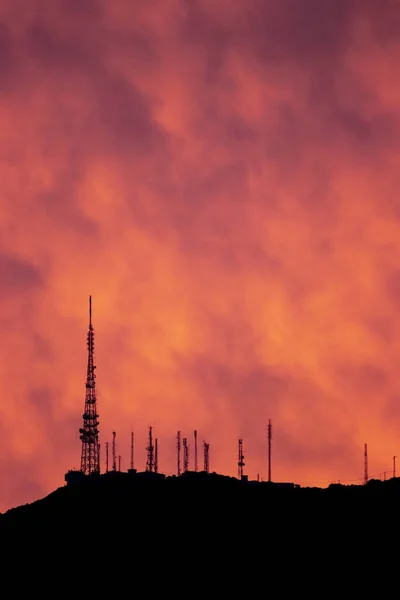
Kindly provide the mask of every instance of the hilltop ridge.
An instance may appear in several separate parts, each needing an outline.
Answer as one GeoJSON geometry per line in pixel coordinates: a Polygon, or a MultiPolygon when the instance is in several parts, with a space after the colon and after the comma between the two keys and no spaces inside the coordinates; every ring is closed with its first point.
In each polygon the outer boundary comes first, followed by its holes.
{"type": "Polygon", "coordinates": [[[138,516],[150,526],[169,526],[172,519],[180,518],[174,523],[178,530],[201,527],[206,523],[232,526],[233,519],[243,515],[243,529],[252,528],[256,523],[259,528],[270,524],[271,512],[275,519],[282,518],[301,529],[303,517],[307,515],[308,527],[324,521],[323,515],[329,510],[331,524],[334,515],[341,511],[351,512],[355,515],[369,506],[376,509],[398,505],[400,498],[400,478],[393,478],[386,481],[372,480],[366,485],[350,485],[333,484],[327,488],[303,488],[292,483],[274,483],[242,480],[214,473],[185,473],[178,477],[152,473],[114,472],[86,477],[77,472],[70,471],[66,476],[69,484],[59,488],[47,496],[32,503],[13,508],[0,515],[0,529],[19,530],[23,529],[55,527],[61,532],[69,533],[82,527],[90,512],[91,516],[105,528],[118,522],[123,523],[126,530],[137,527],[138,516]]]}

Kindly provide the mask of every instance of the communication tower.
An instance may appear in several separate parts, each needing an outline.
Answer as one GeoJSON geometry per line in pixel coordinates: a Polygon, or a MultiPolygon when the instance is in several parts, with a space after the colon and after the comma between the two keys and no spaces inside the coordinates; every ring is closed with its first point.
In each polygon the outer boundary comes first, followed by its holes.
{"type": "Polygon", "coordinates": [[[112,461],[113,459],[112,469],[115,473],[117,469],[116,456],[116,433],[114,430],[112,433],[113,440],[112,443],[112,461]]]}
{"type": "Polygon", "coordinates": [[[194,430],[194,442],[195,448],[194,463],[194,468],[195,472],[198,472],[198,463],[197,444],[197,430],[194,430]]]}
{"type": "Polygon", "coordinates": [[[177,476],[181,476],[181,432],[179,431],[178,430],[176,439],[177,457],[177,476]]]}
{"type": "Polygon", "coordinates": [[[243,448],[243,441],[241,437],[238,441],[238,478],[239,480],[243,479],[243,469],[245,465],[244,459],[243,448]]]}
{"type": "Polygon", "coordinates": [[[132,430],[131,435],[131,451],[130,462],[130,466],[131,470],[134,470],[134,434],[132,430]]]}
{"type": "Polygon", "coordinates": [[[89,328],[87,336],[88,359],[87,368],[85,403],[85,407],[83,415],[83,426],[80,430],[80,439],[82,443],[81,460],[81,472],[87,475],[96,474],[100,474],[99,439],[99,425],[97,407],[95,379],[94,352],[94,329],[92,323],[92,299],[89,295],[89,328]]]}
{"type": "Polygon", "coordinates": [[[146,449],[147,451],[146,471],[150,472],[154,472],[154,450],[152,434],[152,427],[149,427],[148,445],[146,449]]]}
{"type": "Polygon", "coordinates": [[[187,437],[183,438],[183,468],[184,472],[187,472],[189,467],[189,453],[187,441],[187,437]]]}
{"type": "Polygon", "coordinates": [[[209,473],[209,443],[203,441],[204,464],[204,471],[207,473],[209,473]]]}
{"type": "Polygon", "coordinates": [[[272,457],[271,453],[272,439],[272,426],[271,419],[269,419],[268,427],[267,431],[268,441],[268,481],[271,482],[271,461],[272,457]]]}

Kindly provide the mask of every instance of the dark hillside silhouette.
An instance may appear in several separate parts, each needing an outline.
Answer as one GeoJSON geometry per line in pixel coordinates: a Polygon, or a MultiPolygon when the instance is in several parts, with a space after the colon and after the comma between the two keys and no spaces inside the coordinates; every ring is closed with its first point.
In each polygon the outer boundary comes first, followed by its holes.
{"type": "Polygon", "coordinates": [[[327,533],[334,533],[336,525],[350,519],[361,520],[361,514],[378,515],[400,505],[400,478],[383,481],[371,480],[368,485],[350,486],[335,484],[326,489],[314,488],[303,488],[294,485],[252,481],[247,482],[216,474],[196,473],[185,473],[179,477],[148,473],[131,473],[111,472],[107,474],[86,477],[58,489],[43,499],[10,510],[0,516],[0,531],[53,530],[64,536],[84,531],[88,519],[95,521],[98,527],[122,532],[135,531],[135,536],[144,536],[146,531],[169,531],[181,536],[204,534],[215,537],[223,530],[230,531],[231,536],[237,529],[243,534],[249,536],[257,531],[267,530],[270,536],[278,535],[278,531],[290,530],[292,535],[316,531],[321,528],[327,533]]]}

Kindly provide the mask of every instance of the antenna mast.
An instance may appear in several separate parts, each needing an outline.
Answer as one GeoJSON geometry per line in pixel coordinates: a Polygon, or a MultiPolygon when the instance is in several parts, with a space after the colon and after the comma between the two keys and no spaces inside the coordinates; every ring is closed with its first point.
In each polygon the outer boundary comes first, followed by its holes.
{"type": "Polygon", "coordinates": [[[131,470],[134,470],[134,434],[132,430],[131,435],[131,449],[130,466],[131,470]]]}
{"type": "Polygon", "coordinates": [[[89,328],[87,336],[88,359],[87,368],[86,390],[85,399],[85,407],[83,415],[83,427],[79,430],[82,443],[81,462],[81,470],[85,475],[100,474],[99,449],[99,432],[98,428],[99,424],[97,410],[95,379],[94,352],[94,331],[92,323],[92,299],[89,295],[89,328]]]}
{"type": "Polygon", "coordinates": [[[108,474],[109,466],[109,444],[110,443],[106,442],[106,471],[108,474]]]}
{"type": "Polygon", "coordinates": [[[198,472],[198,463],[197,444],[197,430],[194,430],[194,442],[195,446],[194,467],[195,472],[198,472]]]}
{"type": "Polygon", "coordinates": [[[365,442],[364,453],[364,485],[367,485],[368,483],[368,458],[367,445],[365,442]]]}
{"type": "Polygon", "coordinates": [[[147,450],[147,454],[146,471],[150,472],[154,472],[154,449],[152,435],[152,427],[149,427],[148,445],[146,449],[147,450]]]}
{"type": "Polygon", "coordinates": [[[209,473],[209,443],[203,442],[204,460],[204,471],[207,473],[209,473]]]}
{"type": "Polygon", "coordinates": [[[179,431],[178,430],[176,439],[177,455],[177,476],[181,476],[181,432],[179,431]]]}
{"type": "Polygon", "coordinates": [[[183,438],[183,468],[184,472],[187,472],[189,467],[189,454],[188,450],[187,437],[183,438]]]}
{"type": "Polygon", "coordinates": [[[245,465],[244,461],[243,446],[243,441],[241,437],[238,441],[238,478],[240,481],[243,477],[243,468],[245,465]]]}
{"type": "Polygon", "coordinates": [[[117,470],[116,461],[116,433],[114,430],[112,433],[113,438],[112,445],[112,460],[113,458],[112,470],[115,472],[117,470]]]}
{"type": "Polygon", "coordinates": [[[157,473],[158,473],[158,438],[156,438],[155,441],[154,460],[154,472],[157,473]]]}
{"type": "Polygon", "coordinates": [[[271,457],[272,437],[272,426],[271,419],[269,419],[268,427],[267,431],[268,435],[268,481],[271,482],[271,461],[272,455],[271,457]]]}

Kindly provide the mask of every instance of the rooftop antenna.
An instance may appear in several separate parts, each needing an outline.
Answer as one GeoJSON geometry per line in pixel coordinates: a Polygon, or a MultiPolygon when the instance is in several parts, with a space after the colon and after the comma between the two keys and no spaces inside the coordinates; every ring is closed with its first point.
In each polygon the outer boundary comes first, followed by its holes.
{"type": "Polygon", "coordinates": [[[155,441],[154,460],[154,472],[157,473],[158,473],[158,438],[156,438],[155,441]]]}
{"type": "Polygon", "coordinates": [[[178,430],[176,439],[177,457],[177,476],[181,476],[181,432],[179,431],[178,430]]]}
{"type": "Polygon", "coordinates": [[[365,442],[364,451],[364,485],[367,485],[368,483],[368,458],[367,445],[365,442]]]}
{"type": "Polygon", "coordinates": [[[154,450],[152,434],[152,427],[150,426],[149,428],[148,445],[146,449],[147,451],[146,471],[150,472],[154,472],[154,450]]]}
{"type": "Polygon", "coordinates": [[[238,441],[238,478],[239,480],[243,479],[243,469],[245,465],[244,459],[243,448],[243,441],[241,437],[238,441]]]}
{"type": "Polygon", "coordinates": [[[118,458],[118,471],[121,472],[121,455],[119,455],[118,458]]]}
{"type": "Polygon", "coordinates": [[[130,465],[130,469],[133,470],[134,470],[134,433],[135,432],[131,431],[131,448],[130,465]]]}
{"type": "Polygon", "coordinates": [[[204,471],[207,473],[209,473],[209,443],[208,443],[204,441],[203,443],[204,463],[204,471]]]}
{"type": "Polygon", "coordinates": [[[113,460],[112,466],[112,470],[115,472],[117,470],[116,461],[116,433],[114,430],[112,433],[113,438],[112,445],[112,462],[113,460]]]}
{"type": "Polygon", "coordinates": [[[197,445],[197,430],[194,430],[194,438],[195,450],[194,463],[195,461],[194,468],[195,472],[198,472],[198,464],[197,445]]]}
{"type": "Polygon", "coordinates": [[[268,428],[267,427],[268,443],[268,481],[271,482],[271,460],[272,456],[271,456],[272,436],[272,424],[271,419],[269,419],[268,428]]]}
{"type": "Polygon", "coordinates": [[[183,438],[183,468],[184,472],[187,472],[189,468],[189,452],[188,450],[187,437],[183,438]]]}
{"type": "Polygon", "coordinates": [[[87,336],[88,359],[87,366],[86,391],[85,398],[85,407],[83,415],[83,426],[79,431],[82,444],[81,459],[81,471],[86,475],[100,473],[99,442],[99,432],[98,428],[99,424],[97,410],[96,390],[95,381],[94,350],[94,331],[92,323],[92,297],[89,295],[89,328],[87,336]]]}

